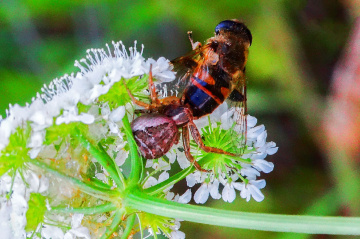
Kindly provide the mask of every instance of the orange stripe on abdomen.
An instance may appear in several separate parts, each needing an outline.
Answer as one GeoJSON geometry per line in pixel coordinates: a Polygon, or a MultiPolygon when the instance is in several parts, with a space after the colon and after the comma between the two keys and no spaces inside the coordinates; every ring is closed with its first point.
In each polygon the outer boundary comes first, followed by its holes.
{"type": "MultiPolygon", "coordinates": [[[[216,104],[220,104],[219,105],[223,103],[223,101],[212,93],[212,92],[207,89],[198,82],[197,81],[193,75],[191,78],[191,80],[192,84],[196,86],[196,87],[200,89],[208,95],[218,103],[216,104]]],[[[206,83],[205,80],[204,82],[206,83]]]]}

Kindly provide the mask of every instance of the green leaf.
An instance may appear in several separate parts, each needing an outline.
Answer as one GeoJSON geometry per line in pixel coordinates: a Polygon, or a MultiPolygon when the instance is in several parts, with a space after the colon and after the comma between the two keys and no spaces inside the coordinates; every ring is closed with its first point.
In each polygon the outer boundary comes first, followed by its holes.
{"type": "Polygon", "coordinates": [[[36,230],[36,227],[37,229],[39,223],[43,222],[44,218],[44,215],[47,210],[45,201],[46,197],[41,195],[40,193],[30,193],[30,198],[28,203],[29,207],[28,211],[26,213],[27,224],[25,228],[27,232],[36,230]]]}

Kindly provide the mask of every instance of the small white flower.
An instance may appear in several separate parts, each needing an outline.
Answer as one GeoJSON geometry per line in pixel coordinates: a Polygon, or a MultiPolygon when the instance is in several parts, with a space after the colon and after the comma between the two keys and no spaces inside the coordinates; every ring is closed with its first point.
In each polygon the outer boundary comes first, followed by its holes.
{"type": "Polygon", "coordinates": [[[203,204],[208,200],[209,196],[210,194],[212,198],[216,199],[220,199],[221,197],[220,193],[219,192],[219,182],[216,178],[213,182],[203,183],[194,195],[194,199],[196,203],[201,204],[203,204]]]}
{"type": "Polygon", "coordinates": [[[188,189],[185,193],[177,198],[176,196],[174,200],[175,201],[176,201],[180,203],[186,204],[190,202],[192,195],[192,194],[190,189],[188,189]]]}
{"type": "Polygon", "coordinates": [[[167,192],[166,197],[168,200],[172,200],[177,202],[185,204],[189,203],[192,197],[192,194],[190,189],[188,189],[184,194],[180,196],[181,195],[177,194],[176,195],[172,192],[167,192]]]}
{"type": "Polygon", "coordinates": [[[208,199],[210,193],[209,186],[209,185],[205,183],[201,185],[199,189],[195,192],[194,197],[195,202],[199,204],[204,204],[208,199]]]}
{"type": "Polygon", "coordinates": [[[171,234],[171,239],[184,239],[185,237],[185,233],[180,231],[172,231],[171,234]]]}
{"type": "Polygon", "coordinates": [[[243,183],[241,183],[240,194],[241,197],[246,199],[246,201],[249,201],[251,197],[253,197],[255,201],[259,202],[263,200],[264,199],[264,195],[261,193],[260,189],[264,188],[266,185],[266,184],[265,180],[249,180],[249,182],[247,184],[243,183]]]}
{"type": "Polygon", "coordinates": [[[265,173],[268,173],[272,171],[274,167],[274,164],[271,162],[265,161],[267,160],[259,159],[255,159],[257,160],[252,160],[252,162],[254,166],[259,172],[261,171],[265,173]]]}
{"type": "Polygon", "coordinates": [[[167,171],[171,169],[171,165],[162,158],[157,158],[159,159],[147,159],[146,163],[145,168],[149,168],[151,167],[156,170],[162,169],[161,170],[167,171]]]}
{"type": "Polygon", "coordinates": [[[121,106],[117,108],[112,111],[109,116],[109,120],[115,123],[121,121],[122,119],[125,115],[125,107],[123,106],[121,106]]]}

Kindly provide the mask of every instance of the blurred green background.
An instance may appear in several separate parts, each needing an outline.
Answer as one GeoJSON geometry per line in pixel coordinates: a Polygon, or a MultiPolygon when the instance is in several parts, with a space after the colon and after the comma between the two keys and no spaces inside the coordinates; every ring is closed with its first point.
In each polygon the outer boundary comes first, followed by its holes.
{"type": "MultiPolygon", "coordinates": [[[[359,143],[359,113],[350,109],[360,109],[360,95],[355,101],[339,100],[351,110],[338,113],[336,86],[343,86],[345,81],[352,83],[360,80],[360,70],[352,75],[346,67],[353,65],[360,67],[360,56],[346,61],[356,47],[349,44],[353,32],[360,29],[359,19],[360,3],[356,0],[324,0],[232,1],[228,0],[208,1],[182,1],[178,0],[168,1],[121,1],[109,0],[105,1],[1,0],[0,7],[0,114],[4,116],[9,103],[25,105],[40,90],[41,86],[54,78],[77,70],[73,65],[74,61],[85,56],[85,50],[89,48],[101,48],[112,41],[122,40],[126,46],[132,46],[134,40],[145,45],[144,56],[156,59],[161,56],[172,59],[189,51],[191,47],[186,34],[189,29],[193,31],[194,40],[202,42],[213,35],[215,25],[223,20],[236,18],[245,22],[254,37],[247,68],[249,113],[257,117],[259,124],[265,124],[268,131],[268,141],[275,141],[279,147],[278,153],[267,158],[275,164],[275,170],[268,175],[262,175],[268,185],[263,191],[266,199],[260,203],[252,201],[248,203],[239,197],[231,205],[222,201],[208,201],[207,206],[241,211],[295,214],[360,216],[359,143]],[[340,64],[351,77],[333,77],[340,64]],[[356,123],[350,128],[349,124],[337,125],[336,117],[356,123]],[[344,132],[350,132],[348,137],[343,137],[344,132]]],[[[183,222],[181,229],[190,238],[347,238],[343,236],[334,236],[263,232],[224,228],[183,222]]],[[[360,38],[355,45],[360,46],[360,38]]]]}

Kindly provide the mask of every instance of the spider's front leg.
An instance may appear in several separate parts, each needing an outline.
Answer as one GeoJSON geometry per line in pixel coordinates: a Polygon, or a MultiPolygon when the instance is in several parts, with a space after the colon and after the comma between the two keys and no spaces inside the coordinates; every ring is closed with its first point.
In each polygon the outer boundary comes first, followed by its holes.
{"type": "Polygon", "coordinates": [[[194,122],[192,121],[191,120],[188,124],[191,134],[193,138],[199,147],[206,152],[216,153],[219,154],[223,154],[231,156],[241,156],[236,154],[228,152],[218,148],[206,146],[203,142],[201,136],[201,135],[194,122]]]}
{"type": "Polygon", "coordinates": [[[148,82],[150,94],[151,104],[148,104],[139,100],[136,99],[130,91],[127,86],[125,82],[125,80],[123,80],[123,84],[124,84],[128,94],[131,99],[133,103],[144,108],[146,109],[144,110],[150,110],[155,108],[158,107],[159,103],[153,82],[152,71],[152,65],[150,65],[149,78],[149,82],[148,82]]]}
{"type": "Polygon", "coordinates": [[[205,172],[208,172],[208,170],[202,169],[198,162],[197,162],[191,154],[190,151],[190,142],[188,126],[186,125],[182,127],[182,135],[184,150],[185,154],[187,158],[194,166],[197,170],[205,172]]]}

